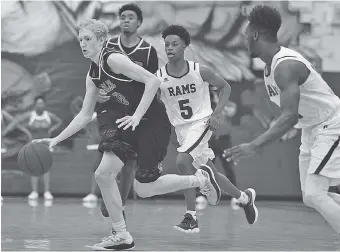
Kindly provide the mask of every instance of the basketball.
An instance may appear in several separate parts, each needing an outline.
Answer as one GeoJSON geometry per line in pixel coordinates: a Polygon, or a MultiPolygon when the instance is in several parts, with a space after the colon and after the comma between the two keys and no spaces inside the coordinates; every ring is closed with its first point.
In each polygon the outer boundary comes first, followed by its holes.
{"type": "Polygon", "coordinates": [[[46,144],[38,143],[29,143],[22,147],[18,154],[17,161],[19,167],[22,171],[31,176],[35,176],[37,177],[42,175],[49,171],[52,165],[52,156],[46,144]]]}

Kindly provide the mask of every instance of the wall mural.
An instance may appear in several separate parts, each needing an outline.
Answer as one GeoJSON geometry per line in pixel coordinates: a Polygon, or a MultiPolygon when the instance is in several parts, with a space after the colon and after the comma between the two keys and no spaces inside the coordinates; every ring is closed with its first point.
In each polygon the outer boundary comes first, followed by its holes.
{"type": "MultiPolygon", "coordinates": [[[[65,125],[71,120],[75,113],[75,101],[84,95],[85,87],[85,76],[88,70],[89,61],[84,59],[79,49],[77,38],[77,24],[84,19],[91,18],[100,19],[107,23],[113,36],[119,33],[118,7],[128,2],[84,1],[6,1],[1,4],[2,31],[2,55],[1,98],[3,114],[7,113],[12,116],[5,119],[1,117],[4,129],[11,119],[31,109],[35,96],[41,94],[46,97],[47,109],[61,117],[65,125]]],[[[139,32],[149,43],[153,44],[158,52],[161,66],[166,62],[166,58],[163,41],[160,35],[161,31],[171,24],[180,24],[186,27],[192,35],[192,43],[187,50],[187,58],[209,66],[233,84],[234,90],[233,99],[238,107],[236,116],[242,124],[242,117],[247,109],[258,112],[249,112],[253,119],[259,121],[264,128],[268,126],[274,115],[269,116],[261,109],[257,108],[256,101],[249,105],[244,98],[251,93],[260,99],[263,94],[257,92],[252,83],[258,83],[253,72],[253,65],[257,65],[249,57],[245,47],[243,31],[247,22],[245,15],[258,2],[230,2],[181,2],[138,2],[143,11],[144,21],[139,32]]],[[[305,34],[307,24],[300,24],[299,13],[303,8],[288,2],[278,2],[274,1],[269,3],[274,5],[281,11],[283,18],[283,25],[279,33],[279,40],[284,46],[297,45],[301,34],[305,34]]],[[[11,143],[3,147],[3,158],[7,152],[12,156],[22,146],[24,137],[20,131],[15,134],[3,136],[7,140],[2,142],[6,145],[6,141],[11,143]]],[[[338,48],[330,47],[328,49],[340,50],[338,48]]],[[[72,141],[68,141],[68,145],[72,146],[72,141]]],[[[310,51],[315,54],[313,50],[304,50],[310,51]]]]}

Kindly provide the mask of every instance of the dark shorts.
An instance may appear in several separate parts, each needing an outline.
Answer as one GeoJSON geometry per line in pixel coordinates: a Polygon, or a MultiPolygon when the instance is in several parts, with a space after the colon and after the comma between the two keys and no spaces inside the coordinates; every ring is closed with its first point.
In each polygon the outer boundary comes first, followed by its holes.
{"type": "Polygon", "coordinates": [[[118,129],[115,122],[117,118],[121,118],[123,115],[118,115],[113,112],[106,112],[97,115],[101,140],[99,146],[99,151],[104,152],[114,152],[125,164],[128,160],[132,160],[136,159],[138,168],[136,174],[136,179],[142,183],[148,183],[157,180],[161,173],[159,167],[161,162],[166,155],[171,133],[171,126],[167,117],[163,116],[151,119],[141,121],[135,131],[118,129]]]}

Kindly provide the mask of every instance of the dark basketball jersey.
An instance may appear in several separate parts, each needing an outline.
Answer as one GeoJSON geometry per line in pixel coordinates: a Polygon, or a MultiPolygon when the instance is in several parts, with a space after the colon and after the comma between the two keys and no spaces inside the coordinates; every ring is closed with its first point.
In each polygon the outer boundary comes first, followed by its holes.
{"type": "MultiPolygon", "coordinates": [[[[111,71],[107,63],[107,59],[111,53],[120,53],[126,55],[135,63],[147,69],[152,46],[142,39],[132,52],[126,53],[119,41],[119,37],[116,38],[112,38],[107,41],[101,52],[99,62],[99,66],[93,62],[92,62],[89,73],[92,80],[98,88],[104,89],[107,94],[111,97],[109,101],[98,105],[96,111],[99,113],[105,110],[114,110],[125,115],[132,115],[137,107],[144,92],[145,85],[141,83],[138,83],[121,74],[117,74],[111,71]]],[[[144,117],[149,118],[160,113],[165,113],[164,105],[156,99],[154,99],[144,117]]]]}
{"type": "Polygon", "coordinates": [[[122,45],[121,42],[120,36],[114,38],[112,38],[107,42],[106,47],[111,48],[121,52],[128,56],[132,61],[147,70],[149,70],[150,56],[152,50],[152,46],[141,38],[140,37],[140,41],[136,46],[129,48],[128,48],[122,45]]]}

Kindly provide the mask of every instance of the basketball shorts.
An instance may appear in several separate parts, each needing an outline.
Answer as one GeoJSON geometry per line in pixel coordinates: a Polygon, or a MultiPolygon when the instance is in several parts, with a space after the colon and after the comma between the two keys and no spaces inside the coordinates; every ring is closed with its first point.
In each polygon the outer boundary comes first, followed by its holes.
{"type": "Polygon", "coordinates": [[[99,134],[101,139],[99,145],[98,150],[101,152],[113,152],[125,163],[129,160],[136,159],[137,155],[136,151],[134,147],[135,143],[134,135],[131,129],[123,130],[118,128],[115,122],[116,120],[125,116],[126,115],[122,113],[118,113],[117,111],[104,110],[97,114],[97,118],[99,129],[99,134]]]}
{"type": "Polygon", "coordinates": [[[333,116],[323,123],[316,126],[306,128],[302,130],[301,142],[299,160],[299,167],[301,186],[302,191],[304,191],[306,178],[307,174],[318,174],[330,178],[335,184],[340,182],[340,109],[333,116]]]}
{"type": "Polygon", "coordinates": [[[167,154],[167,150],[170,139],[171,133],[171,125],[168,118],[166,114],[165,114],[160,117],[147,120],[142,120],[136,129],[135,133],[136,137],[137,169],[135,179],[141,183],[148,183],[156,181],[160,177],[162,170],[161,163],[167,154]]]}
{"type": "Polygon", "coordinates": [[[166,155],[171,133],[171,126],[167,116],[143,120],[140,123],[134,131],[130,129],[125,130],[117,128],[116,120],[124,116],[125,115],[119,115],[113,111],[108,111],[97,115],[101,140],[99,146],[99,151],[106,152],[113,152],[125,163],[129,160],[137,160],[137,166],[136,179],[141,183],[148,183],[157,180],[161,174],[161,163],[166,155]]]}
{"type": "Polygon", "coordinates": [[[191,123],[176,127],[175,129],[177,137],[178,143],[179,141],[180,147],[176,149],[181,153],[186,153],[190,155],[193,159],[193,166],[198,169],[202,164],[206,164],[209,159],[213,160],[215,156],[213,150],[210,148],[208,143],[212,135],[212,131],[208,127],[208,121],[209,117],[202,119],[191,123]]]}

